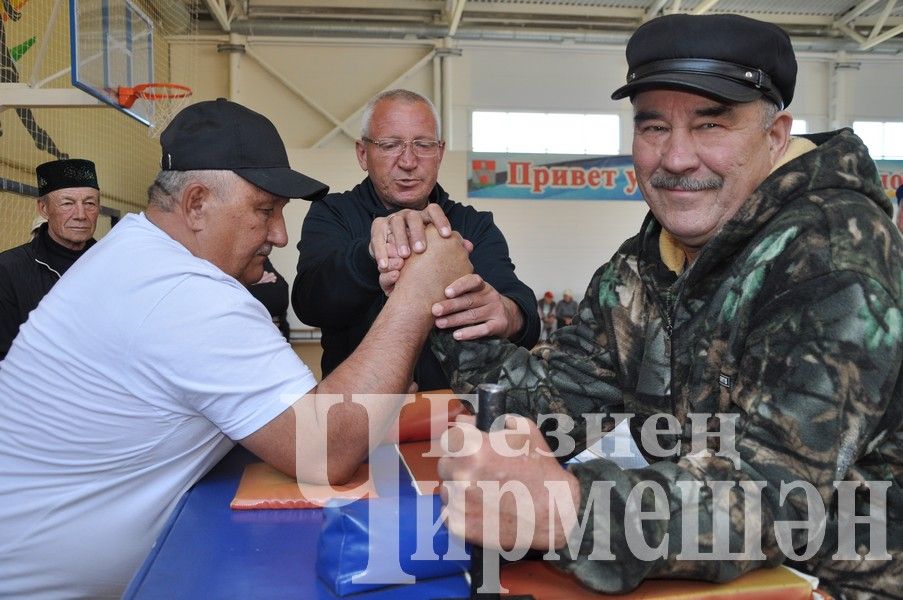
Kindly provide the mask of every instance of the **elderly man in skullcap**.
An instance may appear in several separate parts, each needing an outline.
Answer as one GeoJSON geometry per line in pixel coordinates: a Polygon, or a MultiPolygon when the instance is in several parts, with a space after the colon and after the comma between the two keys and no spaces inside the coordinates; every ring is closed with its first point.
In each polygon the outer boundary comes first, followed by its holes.
{"type": "Polygon", "coordinates": [[[0,253],[0,361],[4,358],[20,328],[34,308],[60,278],[95,242],[93,238],[100,209],[100,193],[94,163],[84,159],[68,159],[48,162],[37,166],[36,171],[39,194],[37,210],[44,223],[39,226],[28,243],[0,253]]]}

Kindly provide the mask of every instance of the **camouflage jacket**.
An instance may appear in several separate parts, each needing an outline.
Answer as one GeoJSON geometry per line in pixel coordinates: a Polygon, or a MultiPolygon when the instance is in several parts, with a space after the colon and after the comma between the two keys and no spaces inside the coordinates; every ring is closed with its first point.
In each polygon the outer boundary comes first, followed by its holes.
{"type": "MultiPolygon", "coordinates": [[[[637,236],[627,241],[593,276],[574,322],[531,352],[499,340],[457,343],[448,333],[433,333],[432,343],[459,394],[484,381],[508,385],[508,410],[528,416],[562,412],[576,421],[571,436],[586,444],[588,414],[630,413],[633,436],[652,464],[646,468],[623,470],[603,458],[569,467],[581,483],[581,520],[594,482],[610,482],[608,510],[593,510],[585,531],[574,530],[574,549],[560,550],[559,565],[596,590],[627,592],[646,578],[682,578],[727,581],[757,567],[785,563],[822,578],[822,585],[841,598],[897,597],[903,581],[903,430],[903,385],[901,381],[901,289],[903,285],[903,241],[889,218],[891,207],[866,148],[850,130],[808,136],[818,147],[777,168],[701,251],[696,261],[679,276],[665,266],[660,251],[661,226],[650,213],[637,236]],[[849,511],[839,510],[834,481],[878,482],[870,488],[886,492],[886,552],[879,560],[865,560],[843,548],[852,548],[849,511]],[[624,510],[631,491],[640,482],[656,482],[665,492],[659,517],[641,522],[645,545],[664,550],[658,558],[631,551],[629,525],[639,521],[624,510]],[[718,437],[707,437],[708,455],[691,456],[691,413],[734,415],[736,461],[717,455],[718,437]],[[640,429],[647,416],[673,414],[681,426],[657,438],[661,448],[680,447],[678,457],[652,457],[640,429]],[[793,529],[782,551],[775,524],[819,518],[818,508],[825,509],[824,536],[807,545],[807,530],[793,529]],[[591,557],[594,542],[607,536],[614,559],[591,557]],[[735,482],[728,499],[702,484],[720,481],[735,482]],[[812,508],[800,486],[784,495],[780,486],[794,482],[810,483],[812,508]],[[740,482],[763,482],[764,490],[745,499],[740,482]],[[680,553],[685,542],[698,543],[698,554],[710,553],[708,560],[680,553]],[[752,535],[755,543],[743,545],[744,535],[752,535]],[[755,511],[744,517],[744,505],[755,511]]],[[[855,548],[865,554],[870,531],[885,532],[885,524],[855,527],[855,548]]],[[[863,486],[855,496],[855,515],[869,515],[869,494],[863,486]]],[[[651,493],[645,493],[642,509],[652,511],[651,493]]],[[[723,420],[701,420],[710,432],[723,420]]]]}

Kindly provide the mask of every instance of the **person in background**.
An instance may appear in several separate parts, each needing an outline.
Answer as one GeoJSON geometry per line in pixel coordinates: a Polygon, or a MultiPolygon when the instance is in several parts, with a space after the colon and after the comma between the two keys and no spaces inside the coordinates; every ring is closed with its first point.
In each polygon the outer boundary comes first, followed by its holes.
{"type": "Polygon", "coordinates": [[[289,302],[289,290],[288,283],[272,264],[268,257],[264,263],[263,276],[256,282],[251,284],[247,287],[251,293],[267,310],[271,317],[273,322],[288,342],[290,340],[290,330],[287,318],[287,313],[289,302]]]}
{"type": "MultiPolygon", "coordinates": [[[[305,218],[298,247],[300,255],[292,292],[292,306],[300,321],[322,329],[322,371],[328,375],[357,347],[388,300],[404,260],[426,248],[423,232],[424,223],[431,223],[446,236],[454,230],[474,245],[470,257],[475,272],[448,286],[447,299],[434,309],[437,328],[454,331],[458,340],[490,336],[502,337],[528,349],[534,345],[539,334],[539,320],[534,308],[534,292],[517,278],[504,236],[493,222],[492,214],[455,202],[436,181],[445,149],[436,108],[426,97],[398,88],[374,96],[363,110],[361,139],[356,142],[357,160],[368,176],[354,188],[313,203],[305,218]]],[[[415,366],[414,381],[421,390],[448,388],[448,379],[427,345],[415,366]]]]}
{"type": "Polygon", "coordinates": [[[557,323],[557,328],[561,328],[565,326],[570,325],[578,310],[578,304],[574,299],[571,289],[565,289],[562,295],[562,299],[555,304],[555,312],[557,323]]]}
{"type": "Polygon", "coordinates": [[[786,563],[815,577],[837,599],[900,598],[903,565],[903,240],[891,220],[892,206],[864,143],[850,129],[792,137],[790,105],[798,68],[789,36],[775,25],[732,14],[668,15],[643,23],[627,43],[628,81],[611,98],[630,98],[633,111],[633,156],[638,184],[651,211],[639,229],[592,278],[575,320],[530,354],[500,339],[461,342],[444,333],[433,334],[433,347],[460,394],[485,381],[507,387],[508,426],[523,434],[532,451],[497,454],[511,430],[485,434],[476,453],[441,458],[438,475],[443,481],[513,484],[529,493],[532,505],[505,494],[496,506],[485,502],[476,486],[453,496],[442,490],[453,532],[481,545],[554,550],[555,564],[595,590],[623,594],[648,579],[675,578],[726,582],[754,569],[786,563]],[[580,450],[612,415],[629,416],[632,433],[650,465],[626,470],[603,458],[562,468],[547,452],[562,434],[580,450]],[[533,523],[533,536],[522,536],[517,525],[533,523]],[[541,415],[558,415],[543,421],[543,434],[534,422],[541,415]]]}
{"type": "Polygon", "coordinates": [[[22,324],[27,320],[29,314],[69,268],[96,242],[93,238],[100,209],[100,192],[94,163],[84,159],[67,159],[43,163],[36,168],[37,185],[40,196],[37,201],[38,218],[45,220],[33,234],[30,242],[0,253],[0,361],[5,357],[22,324]]]}
{"type": "Polygon", "coordinates": [[[431,250],[412,257],[368,335],[347,360],[319,383],[276,329],[266,311],[244,286],[261,279],[268,253],[288,242],[282,211],[289,198],[320,198],[327,186],[291,169],[281,137],[267,117],[223,99],[193,104],[179,112],[161,135],[162,169],[148,191],[148,207],[145,213],[127,215],[56,285],[23,326],[0,371],[0,598],[119,598],[183,494],[238,442],[287,476],[319,484],[347,482],[397,415],[417,357],[434,322],[430,306],[443,299],[446,286],[472,270],[461,237],[441,238],[433,227],[426,230],[431,250]]]}
{"type": "Polygon", "coordinates": [[[30,233],[30,238],[33,239],[40,233],[42,225],[47,222],[46,218],[40,216],[36,216],[32,222],[30,233]]]}
{"type": "Polygon", "coordinates": [[[557,318],[555,312],[555,308],[556,304],[554,300],[554,294],[550,291],[546,291],[543,296],[537,299],[537,311],[541,321],[542,328],[539,340],[544,342],[548,340],[552,332],[554,332],[557,326],[557,318]]]}

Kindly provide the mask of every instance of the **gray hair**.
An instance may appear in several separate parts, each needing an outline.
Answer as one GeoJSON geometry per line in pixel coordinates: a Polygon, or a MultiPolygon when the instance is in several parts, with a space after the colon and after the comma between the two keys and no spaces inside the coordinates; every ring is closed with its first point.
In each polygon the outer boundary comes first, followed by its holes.
{"type": "Polygon", "coordinates": [[[370,124],[376,105],[383,100],[400,101],[410,103],[422,103],[428,106],[434,118],[436,125],[436,138],[441,139],[440,117],[436,108],[432,101],[418,93],[404,89],[393,89],[379,93],[370,100],[364,108],[362,114],[362,122],[361,133],[362,137],[369,137],[370,124]]]}
{"type": "Polygon", "coordinates": [[[205,170],[173,171],[165,170],[158,173],[153,183],[148,189],[148,204],[156,207],[165,212],[173,212],[183,191],[189,185],[198,181],[209,188],[220,192],[224,191],[237,175],[228,170],[205,170]]]}
{"type": "Polygon", "coordinates": [[[778,113],[782,109],[771,100],[764,96],[760,101],[762,112],[762,125],[765,130],[770,129],[778,113]]]}

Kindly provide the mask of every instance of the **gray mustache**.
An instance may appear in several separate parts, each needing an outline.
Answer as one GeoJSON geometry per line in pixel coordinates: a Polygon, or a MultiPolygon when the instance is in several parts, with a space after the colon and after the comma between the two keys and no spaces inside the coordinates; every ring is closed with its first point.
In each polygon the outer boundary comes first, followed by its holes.
{"type": "Polygon", "coordinates": [[[687,191],[695,191],[715,189],[720,189],[723,185],[723,178],[715,176],[700,180],[660,173],[655,173],[650,178],[650,183],[653,187],[658,188],[679,189],[687,191]]]}

